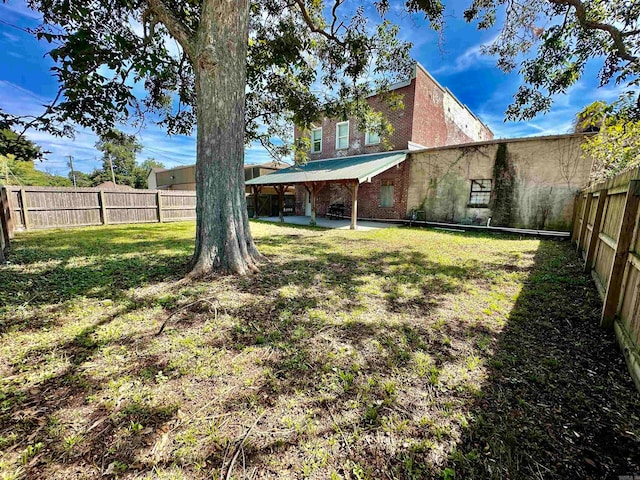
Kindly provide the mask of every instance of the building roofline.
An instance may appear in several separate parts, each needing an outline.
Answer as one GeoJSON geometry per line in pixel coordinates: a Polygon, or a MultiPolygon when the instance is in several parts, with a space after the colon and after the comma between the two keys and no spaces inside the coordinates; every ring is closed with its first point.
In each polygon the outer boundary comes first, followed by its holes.
{"type": "Polygon", "coordinates": [[[549,140],[567,138],[589,137],[595,134],[593,133],[571,133],[569,134],[563,134],[545,135],[524,137],[506,138],[495,139],[477,142],[471,142],[460,144],[436,147],[430,147],[421,149],[411,150],[407,153],[413,154],[418,153],[427,153],[451,149],[455,149],[467,147],[489,146],[490,145],[505,143],[513,143],[529,141],[544,140],[549,140]]]}
{"type": "MultiPolygon", "coordinates": [[[[371,153],[342,156],[312,160],[308,160],[307,164],[308,163],[322,162],[325,161],[341,159],[347,159],[357,157],[364,157],[384,154],[405,153],[410,153],[414,151],[406,149],[401,149],[399,150],[392,150],[380,152],[375,152],[371,153]]],[[[289,166],[300,166],[295,164],[289,166]]]]}
{"type": "MultiPolygon", "coordinates": [[[[192,164],[188,165],[183,165],[175,167],[164,169],[160,169],[154,168],[150,169],[156,173],[161,173],[175,171],[188,168],[192,168],[196,166],[196,164],[192,164]]],[[[255,164],[245,163],[243,167],[256,167],[277,169],[277,167],[272,166],[272,162],[266,162],[268,163],[255,164]]],[[[286,168],[293,165],[292,164],[282,161],[279,162],[286,168]]],[[[148,172],[151,173],[151,171],[148,172]]]]}
{"type": "MultiPolygon", "coordinates": [[[[409,80],[398,82],[390,85],[386,92],[390,92],[396,90],[409,86],[413,80],[417,79],[417,69],[419,68],[443,93],[447,93],[460,107],[466,111],[476,120],[480,123],[493,134],[493,132],[489,126],[484,122],[466,105],[462,103],[448,87],[442,86],[434,76],[421,64],[417,61],[414,62],[413,72],[409,80]]],[[[371,98],[380,94],[378,93],[372,93],[365,98],[371,98]]]]}
{"type": "Polygon", "coordinates": [[[190,168],[195,167],[195,164],[190,164],[192,165],[183,165],[176,167],[168,168],[159,170],[155,170],[156,173],[161,173],[179,170],[187,168],[190,168]]]}

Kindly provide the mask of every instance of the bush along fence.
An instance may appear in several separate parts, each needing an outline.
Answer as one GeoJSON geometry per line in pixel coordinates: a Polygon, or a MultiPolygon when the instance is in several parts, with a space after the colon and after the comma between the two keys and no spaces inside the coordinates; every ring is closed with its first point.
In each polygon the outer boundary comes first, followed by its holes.
{"type": "Polygon", "coordinates": [[[196,191],[126,190],[104,190],[93,188],[24,187],[7,186],[0,191],[0,214],[8,243],[15,231],[23,230],[61,228],[115,224],[127,224],[195,220],[196,191]]]}
{"type": "Polygon", "coordinates": [[[639,230],[640,176],[640,167],[584,189],[576,198],[572,239],[583,259],[585,271],[591,273],[599,293],[603,300],[601,325],[606,328],[614,328],[617,339],[625,357],[636,386],[640,391],[640,234],[639,230]]]}

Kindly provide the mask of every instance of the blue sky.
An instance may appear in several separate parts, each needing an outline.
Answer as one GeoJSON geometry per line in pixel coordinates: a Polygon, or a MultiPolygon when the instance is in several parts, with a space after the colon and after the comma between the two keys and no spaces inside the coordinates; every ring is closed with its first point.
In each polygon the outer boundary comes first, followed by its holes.
{"type": "MultiPolygon", "coordinates": [[[[412,56],[431,72],[443,86],[447,87],[492,129],[497,138],[502,138],[568,133],[576,113],[595,100],[610,101],[617,97],[620,89],[612,85],[598,88],[597,72],[600,63],[594,60],[588,67],[582,79],[562,96],[557,97],[551,111],[528,122],[504,122],[504,113],[521,81],[517,72],[506,75],[495,67],[495,60],[480,53],[480,46],[492,40],[498,31],[478,31],[473,24],[466,24],[461,16],[468,1],[447,1],[446,23],[443,42],[438,46],[438,38],[421,19],[401,14],[391,20],[401,25],[401,37],[414,43],[412,56]]],[[[55,96],[57,84],[49,71],[52,62],[45,55],[49,46],[20,29],[37,25],[39,15],[26,7],[23,1],[10,0],[0,5],[0,108],[11,113],[27,115],[41,113],[43,105],[55,96]]],[[[75,169],[88,172],[101,165],[100,154],[94,147],[97,137],[91,130],[79,129],[75,139],[57,138],[41,132],[31,131],[26,135],[51,153],[37,168],[66,176],[68,155],[73,155],[75,169]]],[[[160,127],[150,124],[137,133],[144,149],[137,159],[156,158],[168,167],[195,163],[195,138],[185,136],[167,136],[160,127]]],[[[259,146],[252,146],[246,150],[246,163],[260,163],[270,160],[267,152],[259,146]]]]}

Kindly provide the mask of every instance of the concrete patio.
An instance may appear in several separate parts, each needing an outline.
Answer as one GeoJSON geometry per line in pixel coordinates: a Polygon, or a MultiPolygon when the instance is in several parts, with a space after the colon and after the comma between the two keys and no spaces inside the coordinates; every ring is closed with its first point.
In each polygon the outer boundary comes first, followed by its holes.
{"type": "MultiPolygon", "coordinates": [[[[316,217],[316,226],[325,228],[340,229],[349,229],[351,222],[349,219],[332,219],[316,217]]],[[[359,220],[357,224],[357,229],[362,231],[393,227],[398,225],[388,223],[367,221],[361,221],[359,220]]],[[[285,216],[284,221],[288,224],[308,226],[311,220],[311,216],[285,216]]],[[[280,221],[279,217],[260,217],[259,220],[277,223],[281,222],[280,221]]]]}

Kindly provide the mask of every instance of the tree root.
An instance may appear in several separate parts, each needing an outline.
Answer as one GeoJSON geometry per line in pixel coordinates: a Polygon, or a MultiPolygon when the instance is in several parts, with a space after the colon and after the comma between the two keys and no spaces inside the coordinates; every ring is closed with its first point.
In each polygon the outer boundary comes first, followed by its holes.
{"type": "Polygon", "coordinates": [[[162,334],[170,319],[179,313],[199,303],[206,303],[210,305],[214,309],[215,321],[218,317],[218,309],[216,305],[213,301],[217,302],[218,306],[220,303],[218,299],[212,296],[210,297],[203,298],[187,304],[181,307],[173,312],[165,319],[160,328],[156,334],[157,337],[162,334]]]}

